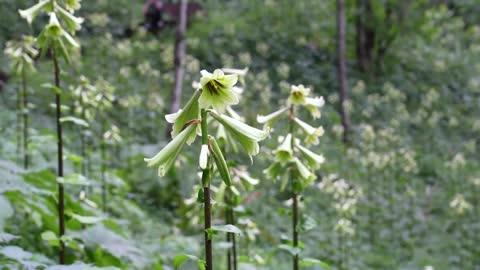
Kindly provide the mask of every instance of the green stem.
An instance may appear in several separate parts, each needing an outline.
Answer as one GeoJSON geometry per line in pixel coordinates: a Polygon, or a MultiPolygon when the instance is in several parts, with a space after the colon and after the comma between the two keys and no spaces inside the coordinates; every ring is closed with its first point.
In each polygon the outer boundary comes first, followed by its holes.
{"type": "Polygon", "coordinates": [[[102,208],[105,213],[107,212],[107,193],[106,172],[106,159],[107,161],[106,152],[106,143],[104,139],[103,140],[103,135],[106,129],[105,126],[105,121],[102,117],[102,121],[101,128],[102,126],[101,133],[101,140],[100,144],[101,156],[101,172],[102,192],[102,208]]]}
{"type": "Polygon", "coordinates": [[[22,71],[22,84],[23,92],[22,90],[23,108],[23,114],[22,112],[23,120],[23,143],[24,165],[24,169],[28,170],[29,164],[29,157],[28,144],[29,140],[28,125],[28,98],[27,87],[26,74],[24,68],[22,71]]]}
{"type": "MultiPolygon", "coordinates": [[[[58,166],[58,177],[63,177],[63,143],[61,117],[61,94],[58,90],[60,87],[60,70],[55,48],[52,48],[52,54],[53,58],[54,70],[55,86],[58,88],[55,96],[56,100],[56,114],[57,136],[57,150],[58,154],[57,158],[58,166]]],[[[58,202],[59,224],[59,239],[65,234],[64,209],[64,187],[62,183],[58,183],[58,202]]],[[[59,255],[59,264],[65,264],[65,249],[64,242],[60,240],[59,255]]]]}
{"type": "MultiPolygon", "coordinates": [[[[205,240],[205,252],[206,270],[213,270],[212,242],[208,232],[211,228],[211,211],[210,188],[210,162],[209,160],[207,166],[202,172],[202,181],[204,193],[204,226],[205,234],[204,232],[205,240]]],[[[208,145],[207,115],[207,111],[205,109],[201,109],[201,119],[202,145],[208,145]]]]}
{"type": "MultiPolygon", "coordinates": [[[[299,236],[297,230],[299,217],[298,200],[298,195],[296,189],[295,181],[293,171],[293,167],[291,167],[290,172],[292,187],[292,201],[293,199],[292,208],[292,235],[293,245],[296,249],[298,246],[298,240],[299,236]]],[[[289,111],[289,117],[288,128],[291,135],[291,142],[292,152],[294,151],[295,145],[295,138],[294,133],[295,129],[294,126],[294,122],[295,112],[293,104],[289,111]]],[[[293,259],[293,270],[299,270],[299,256],[294,254],[293,259]]]]}

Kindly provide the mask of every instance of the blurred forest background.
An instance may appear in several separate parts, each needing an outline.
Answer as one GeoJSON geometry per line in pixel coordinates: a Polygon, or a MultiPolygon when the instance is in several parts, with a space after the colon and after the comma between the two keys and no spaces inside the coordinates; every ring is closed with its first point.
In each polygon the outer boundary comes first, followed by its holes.
{"type": "MultiPolygon", "coordinates": [[[[315,123],[323,126],[325,133],[313,150],[326,158],[314,183],[306,189],[301,199],[301,257],[319,259],[303,260],[301,269],[382,269],[467,270],[480,269],[480,158],[478,148],[480,133],[480,2],[476,0],[210,0],[190,2],[186,24],[183,86],[179,101],[182,107],[193,93],[192,82],[200,80],[200,70],[222,68],[248,69],[242,101],[235,108],[250,125],[257,127],[256,116],[272,113],[288,96],[291,85],[303,84],[325,99],[322,115],[315,123]],[[345,77],[339,75],[339,63],[338,3],[342,5],[345,24],[345,77]]],[[[66,266],[56,266],[59,241],[57,237],[57,142],[55,122],[55,92],[51,90],[53,65],[49,54],[34,61],[35,69],[22,76],[15,74],[7,54],[0,55],[0,256],[1,269],[90,269],[105,267],[109,269],[198,269],[194,257],[177,268],[181,253],[203,258],[203,206],[196,202],[200,183],[197,166],[199,145],[186,149],[165,177],[157,177],[157,169],[147,168],[143,159],[153,155],[170,140],[164,115],[170,113],[175,83],[175,56],[178,9],[163,12],[164,24],[146,26],[144,0],[84,0],[75,15],[86,19],[75,37],[82,47],[71,55],[69,66],[62,60],[61,84],[64,121],[65,212],[66,218],[66,266]],[[28,78],[27,92],[23,93],[22,78],[28,78]]],[[[245,166],[256,185],[241,187],[242,203],[235,207],[237,226],[243,233],[237,237],[238,269],[291,269],[290,228],[289,193],[261,172],[271,164],[271,150],[278,144],[272,139],[266,139],[251,166],[247,155],[238,154],[234,159],[245,166]]],[[[0,0],[0,50],[5,51],[8,41],[18,41],[25,35],[37,36],[48,18],[40,16],[30,27],[17,11],[38,3],[32,0],[0,0]]],[[[214,235],[215,269],[227,269],[225,235],[214,235]]],[[[213,224],[224,224],[223,211],[213,205],[213,224]]],[[[212,186],[220,186],[220,180],[214,180],[212,186]]]]}

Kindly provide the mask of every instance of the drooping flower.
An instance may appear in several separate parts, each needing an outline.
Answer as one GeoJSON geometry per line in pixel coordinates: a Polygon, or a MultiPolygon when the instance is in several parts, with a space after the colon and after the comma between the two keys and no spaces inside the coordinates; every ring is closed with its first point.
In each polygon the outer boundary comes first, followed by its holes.
{"type": "Polygon", "coordinates": [[[316,179],[316,175],[309,170],[298,158],[295,158],[295,163],[297,167],[299,174],[300,175],[302,179],[306,180],[307,183],[309,183],[316,179]]]}
{"type": "Polygon", "coordinates": [[[321,113],[319,109],[324,106],[325,102],[323,97],[306,97],[305,100],[305,106],[315,120],[321,117],[321,113]]]}
{"type": "Polygon", "coordinates": [[[202,92],[198,101],[201,108],[207,109],[212,107],[219,112],[223,112],[226,106],[237,104],[239,101],[238,97],[232,89],[232,88],[236,83],[239,77],[235,74],[225,75],[223,71],[219,69],[216,69],[213,74],[208,72],[204,70],[201,71],[202,76],[200,81],[202,92]]]}
{"type": "Polygon", "coordinates": [[[52,7],[47,5],[51,4],[51,0],[42,0],[33,6],[25,10],[19,10],[20,16],[25,19],[26,19],[29,24],[31,24],[35,18],[42,10],[52,11],[52,7]]]}
{"type": "Polygon", "coordinates": [[[324,164],[325,159],[323,156],[315,153],[301,145],[300,144],[298,141],[295,146],[296,146],[307,160],[309,164],[309,166],[313,168],[318,168],[323,162],[324,164]]]}
{"type": "Polygon", "coordinates": [[[150,167],[158,166],[158,175],[162,177],[169,170],[180,153],[183,147],[188,139],[191,135],[191,134],[195,132],[196,124],[191,124],[181,132],[157,154],[153,157],[143,159],[147,162],[147,166],[150,167]]]}
{"type": "Polygon", "coordinates": [[[292,141],[292,134],[288,134],[283,140],[281,144],[279,146],[275,151],[276,155],[276,159],[282,164],[284,164],[291,160],[293,158],[292,141]]]}
{"type": "Polygon", "coordinates": [[[222,114],[221,115],[213,111],[211,111],[210,115],[215,118],[218,122],[224,126],[225,128],[247,152],[249,156],[256,155],[259,151],[259,147],[258,142],[266,138],[268,134],[267,132],[252,127],[240,121],[222,114]]]}
{"type": "Polygon", "coordinates": [[[316,128],[312,126],[307,123],[296,117],[295,116],[294,120],[303,131],[308,135],[319,137],[323,135],[324,134],[324,130],[322,126],[316,128]]]}
{"type": "Polygon", "coordinates": [[[276,111],[270,114],[265,116],[259,115],[257,117],[257,122],[261,123],[262,125],[263,123],[266,128],[272,128],[275,124],[288,109],[289,108],[283,108],[281,109],[276,111]]]}
{"type": "Polygon", "coordinates": [[[81,25],[84,21],[84,19],[82,18],[76,17],[71,13],[64,9],[59,5],[55,2],[55,8],[59,13],[60,17],[62,18],[66,25],[67,30],[72,33],[81,29],[81,25]]]}

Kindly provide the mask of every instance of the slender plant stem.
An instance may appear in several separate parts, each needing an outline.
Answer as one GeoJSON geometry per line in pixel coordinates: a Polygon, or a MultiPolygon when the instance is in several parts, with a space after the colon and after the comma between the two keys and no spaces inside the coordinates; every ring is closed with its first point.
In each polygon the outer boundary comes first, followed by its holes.
{"type": "Polygon", "coordinates": [[[22,91],[23,106],[23,110],[22,114],[23,118],[23,143],[24,165],[24,169],[28,170],[29,164],[29,155],[28,146],[29,138],[28,127],[29,129],[28,122],[29,113],[28,110],[28,102],[27,83],[25,69],[23,69],[22,72],[22,85],[23,93],[22,91]]]}
{"type": "MultiPolygon", "coordinates": [[[[290,168],[290,172],[292,187],[292,201],[293,199],[292,208],[292,230],[293,244],[294,248],[298,248],[298,230],[297,232],[299,211],[298,206],[298,195],[296,190],[296,186],[295,179],[293,172],[293,168],[294,167],[290,168]]],[[[294,134],[295,130],[294,126],[294,122],[295,112],[293,104],[289,111],[289,132],[291,135],[291,142],[292,152],[294,151],[295,145],[295,138],[294,134]]],[[[299,270],[299,258],[298,254],[293,256],[293,270],[299,270]]]]}
{"type": "MultiPolygon", "coordinates": [[[[236,235],[233,233],[231,233],[232,249],[232,256],[233,260],[232,262],[233,266],[233,270],[237,270],[237,254],[236,239],[236,235]]],[[[231,223],[229,224],[235,225],[236,223],[233,209],[230,209],[230,217],[231,223]]]]}
{"type": "Polygon", "coordinates": [[[20,162],[21,158],[21,154],[22,136],[22,126],[21,122],[22,108],[21,96],[21,92],[20,88],[17,88],[17,94],[16,111],[16,115],[17,121],[16,126],[17,140],[16,149],[17,157],[17,162],[20,162]]]}
{"type": "Polygon", "coordinates": [[[101,162],[101,172],[102,192],[102,208],[104,212],[107,212],[107,193],[106,172],[106,151],[105,146],[106,148],[106,143],[104,139],[103,138],[103,133],[105,130],[105,121],[106,120],[102,119],[102,125],[101,123],[102,129],[101,140],[100,144],[101,156],[102,161],[101,162]]]}
{"type": "MultiPolygon", "coordinates": [[[[211,228],[211,210],[210,187],[210,160],[205,168],[202,173],[202,180],[204,195],[204,212],[205,248],[205,252],[206,270],[213,270],[212,240],[208,233],[211,228]]],[[[207,115],[206,109],[202,109],[201,114],[202,122],[201,120],[202,143],[204,145],[208,145],[207,115]]]]}
{"type": "MultiPolygon", "coordinates": [[[[298,247],[298,230],[297,232],[298,222],[298,196],[296,192],[293,193],[292,216],[292,221],[293,241],[293,245],[294,247],[298,247]]],[[[298,270],[299,268],[299,258],[298,254],[293,257],[293,268],[294,270],[298,270]]]]}
{"type": "MultiPolygon", "coordinates": [[[[226,237],[227,243],[231,243],[232,247],[227,249],[227,270],[232,270],[233,268],[232,264],[233,262],[233,257],[232,259],[233,251],[233,243],[232,234],[227,232],[226,237]]],[[[225,205],[226,203],[225,212],[225,220],[226,224],[232,224],[231,221],[231,214],[230,216],[231,208],[231,202],[229,189],[227,189],[226,188],[224,198],[225,196],[225,205]]]]}
{"type": "MultiPolygon", "coordinates": [[[[56,89],[56,115],[57,133],[57,137],[58,157],[57,155],[58,163],[58,177],[63,177],[63,141],[62,134],[61,113],[61,93],[59,92],[60,86],[60,70],[55,48],[53,48],[52,53],[54,66],[54,70],[55,86],[59,89],[56,89]]],[[[64,187],[62,183],[58,183],[58,202],[59,224],[59,239],[65,234],[64,209],[64,187]]],[[[65,261],[65,247],[63,241],[60,241],[59,254],[59,263],[64,265],[65,261]]]]}

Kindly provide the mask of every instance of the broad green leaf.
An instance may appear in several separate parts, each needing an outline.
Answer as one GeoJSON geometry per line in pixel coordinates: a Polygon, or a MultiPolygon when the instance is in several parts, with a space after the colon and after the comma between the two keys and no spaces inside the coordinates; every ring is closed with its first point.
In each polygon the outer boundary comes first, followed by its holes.
{"type": "Polygon", "coordinates": [[[205,265],[206,267],[205,261],[204,261],[193,255],[185,254],[179,254],[174,257],[173,262],[174,268],[177,269],[185,262],[188,260],[191,260],[196,262],[200,270],[205,270],[205,265]]]}
{"type": "Polygon", "coordinates": [[[94,224],[99,222],[103,220],[104,219],[103,217],[89,216],[84,216],[72,213],[71,216],[75,219],[79,221],[80,223],[85,224],[94,224]]]}
{"type": "Polygon", "coordinates": [[[89,127],[89,124],[83,119],[71,116],[66,116],[68,117],[63,117],[59,120],[63,123],[66,122],[71,122],[76,125],[85,127],[89,127]]]}
{"type": "Polygon", "coordinates": [[[237,227],[233,225],[229,224],[225,225],[214,225],[210,228],[214,231],[219,232],[226,232],[230,233],[241,234],[242,233],[240,229],[237,227]]]}
{"type": "Polygon", "coordinates": [[[300,260],[300,265],[305,266],[307,266],[318,265],[324,269],[328,270],[332,268],[326,263],[320,260],[312,258],[304,258],[300,260]]]}
{"type": "Polygon", "coordinates": [[[65,184],[75,185],[88,186],[91,184],[89,180],[87,178],[80,174],[71,174],[64,177],[58,177],[57,180],[58,183],[65,184]]]}
{"type": "Polygon", "coordinates": [[[282,250],[284,250],[288,252],[293,256],[299,255],[298,254],[302,251],[300,247],[294,247],[290,245],[286,244],[285,244],[278,245],[278,248],[282,250]]]}
{"type": "Polygon", "coordinates": [[[60,245],[59,243],[59,239],[54,232],[50,231],[46,231],[42,233],[41,236],[42,239],[47,242],[52,246],[58,247],[60,245]]]}

